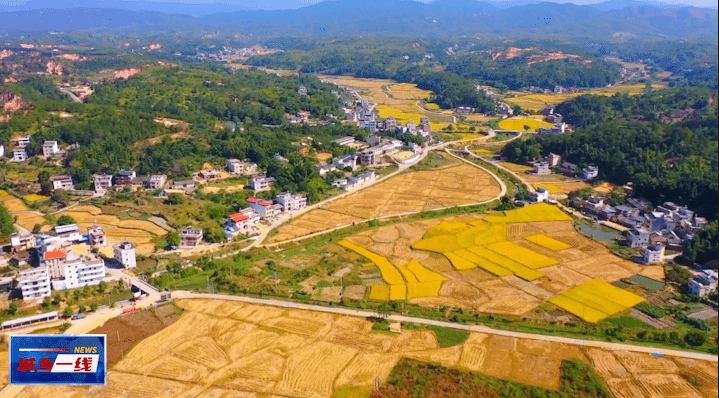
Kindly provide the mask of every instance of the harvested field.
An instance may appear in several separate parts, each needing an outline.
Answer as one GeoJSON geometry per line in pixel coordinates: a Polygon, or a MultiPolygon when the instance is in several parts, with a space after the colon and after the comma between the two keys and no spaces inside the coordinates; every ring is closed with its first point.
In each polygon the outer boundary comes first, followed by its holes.
{"type": "Polygon", "coordinates": [[[104,230],[109,244],[120,242],[126,240],[133,242],[137,246],[136,250],[138,254],[151,254],[154,250],[154,245],[151,241],[157,236],[163,236],[167,234],[167,231],[151,222],[142,220],[122,220],[115,216],[103,214],[101,209],[97,207],[89,205],[81,205],[60,213],[58,215],[67,215],[73,217],[81,229],[85,229],[90,226],[97,225],[101,226],[104,230]]]}
{"type": "MultiPolygon", "coordinates": [[[[330,398],[343,391],[371,391],[376,379],[382,385],[401,356],[459,367],[532,385],[558,389],[561,360],[572,358],[589,358],[603,377],[609,377],[608,384],[617,397],[716,397],[716,364],[684,359],[654,358],[647,354],[632,354],[547,342],[476,333],[471,333],[463,344],[440,350],[434,332],[423,330],[405,330],[396,337],[371,331],[372,323],[361,318],[253,305],[230,301],[184,299],[176,303],[186,310],[180,319],[135,345],[109,372],[107,386],[92,387],[40,386],[24,387],[14,398],[74,397],[185,398],[306,398],[330,398]],[[295,327],[282,331],[275,328],[286,320],[302,321],[304,327],[318,331],[313,338],[306,337],[295,327]],[[685,373],[706,384],[698,389],[682,377],[685,373]],[[626,361],[631,371],[622,370],[626,361]]],[[[101,333],[116,334],[108,321],[101,333]]],[[[135,329],[141,329],[144,324],[136,324],[135,329]]]]}
{"type": "Polygon", "coordinates": [[[332,202],[321,209],[314,210],[279,228],[278,234],[271,238],[269,242],[277,242],[367,219],[386,216],[481,202],[493,199],[500,191],[500,187],[490,174],[467,164],[462,163],[438,170],[430,170],[405,173],[393,178],[332,202]]]}

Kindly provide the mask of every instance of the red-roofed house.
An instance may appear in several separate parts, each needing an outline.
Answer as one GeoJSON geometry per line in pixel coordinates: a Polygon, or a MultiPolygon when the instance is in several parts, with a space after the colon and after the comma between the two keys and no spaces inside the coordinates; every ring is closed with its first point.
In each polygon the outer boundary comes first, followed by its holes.
{"type": "Polygon", "coordinates": [[[43,265],[48,267],[50,274],[51,278],[57,278],[61,276],[59,270],[62,264],[64,264],[67,256],[67,253],[63,250],[58,249],[45,252],[43,256],[43,265]]]}
{"type": "Polygon", "coordinates": [[[273,204],[269,201],[265,200],[254,197],[247,197],[248,206],[258,213],[261,219],[266,219],[274,216],[275,214],[273,204]]]}
{"type": "Polygon", "coordinates": [[[226,222],[224,231],[227,236],[234,236],[240,233],[245,233],[254,227],[260,219],[260,215],[254,210],[249,207],[229,216],[226,222]]]}

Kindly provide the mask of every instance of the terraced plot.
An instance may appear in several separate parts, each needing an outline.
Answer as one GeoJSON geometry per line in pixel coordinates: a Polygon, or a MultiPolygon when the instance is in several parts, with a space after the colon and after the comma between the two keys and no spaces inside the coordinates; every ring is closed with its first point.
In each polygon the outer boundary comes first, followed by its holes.
{"type": "Polygon", "coordinates": [[[593,279],[560,294],[548,301],[588,322],[594,323],[628,309],[641,302],[645,301],[643,298],[617,287],[611,285],[603,280],[597,279],[593,279]]]}

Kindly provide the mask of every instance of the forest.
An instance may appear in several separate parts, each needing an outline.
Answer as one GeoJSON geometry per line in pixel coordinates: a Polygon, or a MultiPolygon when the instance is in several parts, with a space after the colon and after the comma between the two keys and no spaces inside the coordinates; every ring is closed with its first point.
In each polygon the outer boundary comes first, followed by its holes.
{"type": "Polygon", "coordinates": [[[555,110],[566,115],[569,123],[578,123],[575,133],[552,136],[536,136],[524,141],[516,140],[508,144],[502,151],[502,156],[512,161],[525,163],[551,152],[561,154],[564,159],[580,166],[595,165],[599,167],[600,178],[619,184],[634,182],[637,195],[651,200],[655,205],[670,201],[687,205],[702,215],[712,220],[717,218],[717,177],[719,160],[717,151],[718,139],[716,104],[709,106],[705,100],[698,105],[698,117],[672,123],[659,122],[659,114],[664,113],[672,114],[696,99],[697,92],[693,89],[678,88],[655,95],[638,96],[634,98],[623,96],[612,97],[584,96],[557,106],[555,110]],[[623,111],[631,115],[647,113],[652,117],[650,122],[622,120],[623,111]],[[621,105],[622,101],[629,101],[625,110],[621,105]]]}
{"type": "Polygon", "coordinates": [[[347,135],[365,138],[366,130],[334,123],[323,126],[291,125],[286,122],[286,113],[292,114],[302,110],[309,110],[314,118],[324,118],[326,114],[341,115],[343,100],[333,94],[338,88],[309,75],[280,77],[259,71],[219,72],[196,68],[168,68],[152,67],[126,80],[119,79],[110,84],[96,85],[94,93],[85,104],[73,103],[48,80],[35,77],[7,86],[32,102],[32,110],[0,124],[0,139],[7,142],[12,135],[37,128],[29,149],[30,155],[41,153],[44,140],[57,140],[62,147],[76,143],[79,148],[69,152],[64,165],[72,176],[78,189],[91,188],[92,174],[102,172],[115,173],[121,169],[136,169],[140,175],[164,171],[171,178],[188,176],[207,162],[223,165],[226,158],[250,159],[276,179],[279,190],[304,191],[315,199],[328,187],[313,168],[316,160],[299,155],[295,145],[302,137],[312,137],[310,150],[336,150],[329,141],[347,135]],[[167,117],[186,122],[186,127],[166,127],[155,121],[156,117],[167,117]],[[223,121],[234,121],[237,125],[235,131],[221,127],[223,121]],[[290,158],[290,163],[279,162],[274,157],[275,153],[290,158]],[[57,111],[72,113],[72,118],[58,118],[57,111]],[[308,96],[297,93],[301,84],[307,88],[308,96]],[[151,141],[142,141],[154,137],[162,137],[151,141]]]}

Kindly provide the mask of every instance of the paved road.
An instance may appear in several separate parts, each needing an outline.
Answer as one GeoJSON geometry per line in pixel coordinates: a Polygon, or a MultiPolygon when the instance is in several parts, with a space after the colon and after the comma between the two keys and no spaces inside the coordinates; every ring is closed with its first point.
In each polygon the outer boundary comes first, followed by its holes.
{"type": "Polygon", "coordinates": [[[73,93],[66,89],[61,87],[57,87],[57,88],[59,91],[64,93],[71,97],[71,99],[75,102],[80,103],[83,101],[73,93]]]}
{"type": "MultiPolygon", "coordinates": [[[[547,335],[515,332],[476,325],[467,325],[399,315],[391,315],[386,319],[398,322],[409,322],[489,334],[511,337],[544,341],[600,348],[609,350],[648,353],[658,352],[668,356],[672,356],[717,362],[719,358],[715,355],[685,351],[634,345],[628,344],[580,339],[547,335]]],[[[184,291],[176,291],[172,293],[173,298],[199,298],[229,300],[255,304],[314,311],[367,318],[379,316],[376,312],[336,307],[328,307],[291,302],[272,299],[264,299],[218,294],[195,293],[184,291]]]]}

